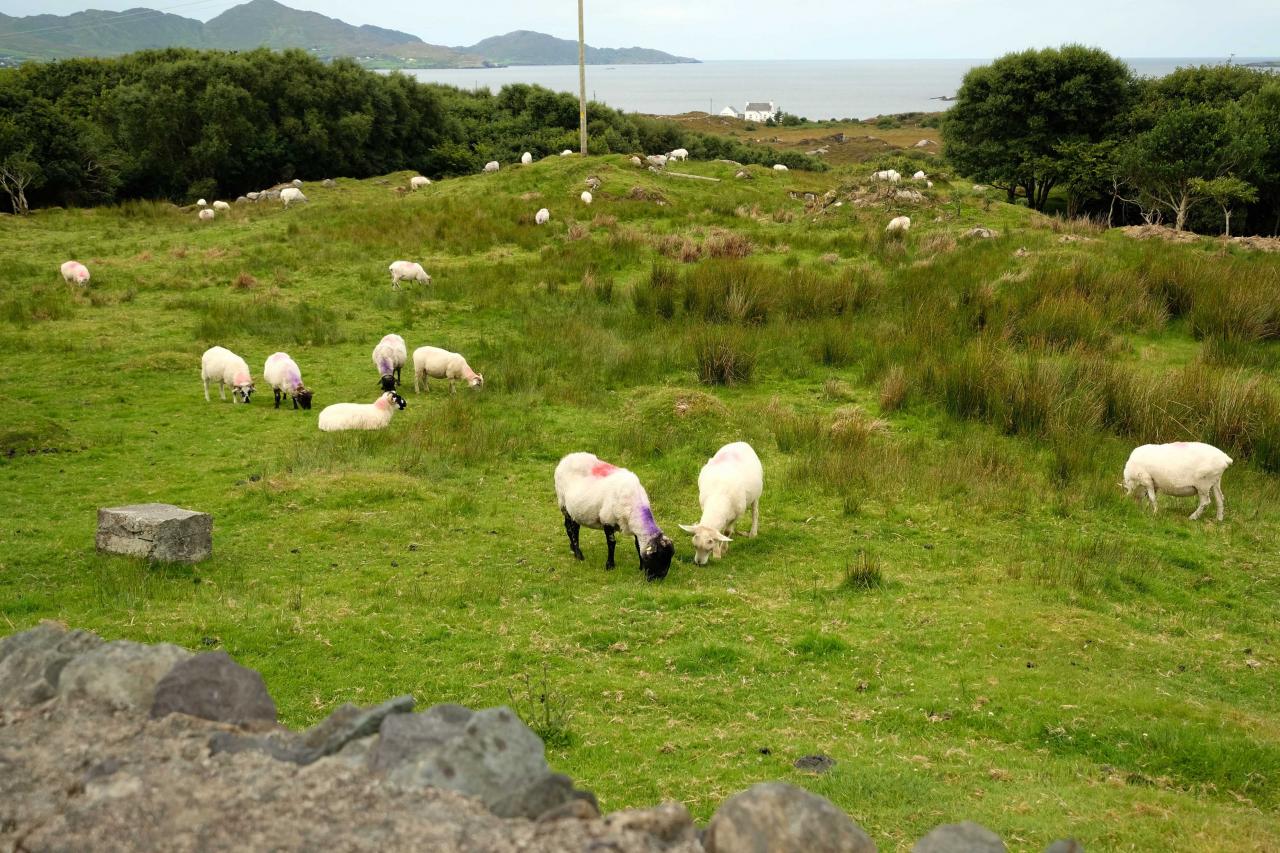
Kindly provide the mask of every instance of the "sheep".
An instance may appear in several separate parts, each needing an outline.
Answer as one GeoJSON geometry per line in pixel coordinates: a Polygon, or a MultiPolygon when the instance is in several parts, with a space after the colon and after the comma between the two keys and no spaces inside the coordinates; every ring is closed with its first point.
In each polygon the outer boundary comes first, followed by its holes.
{"type": "Polygon", "coordinates": [[[644,159],[650,166],[658,168],[664,168],[668,159],[665,155],[658,154],[660,155],[649,155],[644,159]]]}
{"type": "Polygon", "coordinates": [[[597,176],[593,175],[587,177],[584,182],[590,191],[598,191],[602,184],[602,181],[597,176]]]}
{"type": "Polygon", "coordinates": [[[698,565],[706,565],[710,557],[722,558],[726,553],[735,521],[751,506],[752,524],[748,537],[756,537],[759,525],[759,501],[763,486],[763,468],[757,455],[747,442],[735,442],[723,446],[703,467],[698,478],[699,502],[702,512],[701,519],[694,525],[680,525],[681,529],[692,535],[695,552],[694,562],[698,565]]]}
{"type": "Polygon", "coordinates": [[[780,172],[784,172],[788,171],[788,167],[783,164],[779,163],[772,166],[773,170],[780,172]]]}
{"type": "Polygon", "coordinates": [[[566,149],[561,152],[560,156],[564,157],[568,156],[572,156],[575,152],[570,149],[566,149]]]}
{"type": "Polygon", "coordinates": [[[378,345],[373,349],[372,360],[380,375],[380,387],[385,391],[394,391],[401,381],[401,370],[407,360],[407,349],[404,339],[396,334],[388,334],[382,338],[378,345]]]}
{"type": "Polygon", "coordinates": [[[580,196],[581,201],[585,204],[590,205],[593,201],[593,194],[589,191],[583,191],[580,196]]]}
{"type": "Polygon", "coordinates": [[[642,161],[639,156],[630,156],[629,161],[633,166],[640,167],[644,165],[642,161]]]}
{"type": "Polygon", "coordinates": [[[303,186],[303,182],[299,179],[293,179],[291,182],[291,186],[295,188],[300,188],[303,186]]]}
{"type": "Polygon", "coordinates": [[[876,171],[872,175],[872,180],[881,181],[885,181],[895,183],[901,181],[901,174],[894,169],[876,171]]]}
{"type": "Polygon", "coordinates": [[[913,180],[920,181],[928,179],[926,174],[923,170],[919,170],[912,175],[913,180]]]}
{"type": "Polygon", "coordinates": [[[221,200],[215,200],[212,205],[212,208],[217,211],[228,211],[232,208],[230,204],[221,200]]]}
{"type": "Polygon", "coordinates": [[[419,263],[401,260],[392,263],[388,268],[392,278],[393,289],[400,290],[400,281],[406,279],[419,282],[425,285],[431,284],[432,279],[419,263]]]}
{"type": "Polygon", "coordinates": [[[61,265],[60,270],[62,277],[66,283],[74,283],[82,286],[86,286],[90,280],[90,273],[86,266],[79,262],[74,260],[68,260],[61,265]]]}
{"type": "Polygon", "coordinates": [[[318,421],[320,431],[333,432],[351,430],[375,430],[385,428],[390,422],[396,408],[403,410],[407,405],[406,400],[394,391],[387,391],[371,404],[345,403],[332,404],[321,411],[318,421]]]}
{"type": "Polygon", "coordinates": [[[678,148],[667,154],[669,160],[683,161],[688,159],[689,154],[686,148],[678,148]]]}
{"type": "Polygon", "coordinates": [[[211,221],[215,219],[215,213],[213,209],[207,208],[199,210],[198,217],[201,221],[211,221]]]}
{"type": "Polygon", "coordinates": [[[537,225],[542,225],[547,223],[550,218],[550,213],[547,208],[543,208],[538,210],[535,216],[535,221],[537,225]]]}
{"type": "Polygon", "coordinates": [[[415,191],[423,187],[429,186],[431,183],[430,179],[422,176],[415,176],[410,179],[410,189],[415,191]]]}
{"type": "Polygon", "coordinates": [[[196,203],[196,207],[204,208],[208,206],[207,201],[203,198],[199,198],[196,203]]]}
{"type": "Polygon", "coordinates": [[[1210,502],[1211,495],[1216,501],[1216,519],[1222,522],[1224,514],[1224,498],[1220,483],[1223,473],[1234,462],[1226,453],[1211,445],[1199,442],[1175,442],[1159,445],[1146,444],[1133,450],[1124,468],[1122,487],[1127,495],[1136,495],[1139,501],[1144,492],[1149,501],[1153,514],[1157,512],[1157,492],[1178,496],[1198,495],[1199,505],[1189,517],[1192,521],[1198,519],[1210,502]]]}
{"type": "Polygon", "coordinates": [[[615,568],[616,534],[633,535],[641,568],[650,582],[667,576],[674,553],[674,544],[656,524],[647,494],[634,473],[603,461],[590,452],[576,452],[565,456],[555,468],[554,481],[557,499],[572,552],[579,561],[585,559],[578,544],[581,526],[603,530],[609,548],[605,569],[615,568]]]}
{"type": "Polygon", "coordinates": [[[283,203],[285,209],[293,202],[308,202],[307,198],[300,190],[295,187],[287,187],[279,191],[278,196],[283,203]]]}
{"type": "Polygon", "coordinates": [[[282,398],[291,398],[293,409],[311,410],[313,392],[304,386],[297,363],[285,352],[276,352],[269,356],[265,362],[263,371],[264,379],[273,389],[275,403],[273,407],[279,409],[282,398]]]}
{"type": "Polygon", "coordinates": [[[428,378],[448,379],[451,393],[455,393],[455,382],[459,380],[467,382],[470,387],[477,388],[483,385],[483,376],[471,369],[465,358],[458,353],[431,346],[424,346],[416,349],[413,354],[414,378],[414,387],[416,394],[424,390],[429,391],[428,378]]]}
{"type": "Polygon", "coordinates": [[[483,166],[483,171],[487,173],[490,172],[495,172],[499,171],[500,165],[498,161],[490,161],[483,166]]]}
{"type": "Polygon", "coordinates": [[[906,216],[900,216],[892,219],[886,228],[886,232],[906,232],[910,229],[911,223],[910,217],[906,216]]]}
{"type": "Polygon", "coordinates": [[[531,153],[526,151],[521,156],[520,161],[522,165],[530,165],[533,161],[533,157],[531,153]]]}
{"type": "Polygon", "coordinates": [[[242,402],[248,404],[255,388],[247,363],[239,356],[222,346],[214,346],[203,353],[201,364],[201,374],[206,402],[210,402],[209,389],[209,381],[218,381],[221,400],[226,400],[225,389],[228,385],[232,388],[232,404],[242,402]]]}

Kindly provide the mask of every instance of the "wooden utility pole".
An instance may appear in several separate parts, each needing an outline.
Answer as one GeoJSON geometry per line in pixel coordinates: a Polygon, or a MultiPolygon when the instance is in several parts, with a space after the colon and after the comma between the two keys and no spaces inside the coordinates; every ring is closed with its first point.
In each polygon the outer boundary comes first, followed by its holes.
{"type": "Polygon", "coordinates": [[[580,152],[582,156],[586,156],[588,152],[586,113],[585,51],[583,4],[584,0],[578,0],[579,71],[580,85],[580,152]]]}

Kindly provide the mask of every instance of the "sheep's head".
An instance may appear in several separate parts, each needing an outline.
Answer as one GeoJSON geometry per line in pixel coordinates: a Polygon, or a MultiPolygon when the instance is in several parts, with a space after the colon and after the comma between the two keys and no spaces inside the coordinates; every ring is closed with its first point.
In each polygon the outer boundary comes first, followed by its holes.
{"type": "Polygon", "coordinates": [[[647,580],[651,581],[664,579],[668,573],[674,554],[674,544],[668,536],[661,535],[641,548],[640,555],[640,564],[645,573],[647,580]]]}
{"type": "Polygon", "coordinates": [[[74,274],[74,278],[77,284],[84,285],[90,280],[90,274],[86,267],[80,266],[82,267],[77,268],[74,274]]]}
{"type": "Polygon", "coordinates": [[[392,400],[397,406],[399,410],[404,410],[407,406],[407,401],[402,396],[391,390],[390,395],[392,400]]]}
{"type": "Polygon", "coordinates": [[[396,387],[396,382],[394,374],[383,374],[380,378],[379,388],[386,392],[394,392],[396,387]]]}
{"type": "Polygon", "coordinates": [[[694,562],[698,565],[702,566],[707,564],[711,555],[721,559],[727,551],[727,544],[732,541],[730,537],[726,536],[720,531],[705,525],[687,525],[681,524],[680,528],[686,532],[692,534],[695,551],[694,562]]]}
{"type": "Polygon", "coordinates": [[[313,392],[303,386],[299,386],[294,390],[293,398],[303,410],[310,410],[312,406],[313,392]]]}
{"type": "Polygon", "coordinates": [[[424,284],[429,285],[432,283],[432,277],[424,271],[418,278],[419,281],[424,284]]]}
{"type": "Polygon", "coordinates": [[[468,381],[469,386],[475,388],[481,387],[484,381],[483,376],[476,372],[468,381]]]}
{"type": "Polygon", "coordinates": [[[253,383],[234,385],[232,390],[233,396],[239,396],[243,403],[249,404],[252,393],[256,390],[253,383]]]}

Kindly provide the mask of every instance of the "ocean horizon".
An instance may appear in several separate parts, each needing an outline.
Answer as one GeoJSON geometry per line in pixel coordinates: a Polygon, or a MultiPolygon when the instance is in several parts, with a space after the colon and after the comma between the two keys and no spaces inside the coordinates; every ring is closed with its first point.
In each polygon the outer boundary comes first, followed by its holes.
{"type": "MultiPolygon", "coordinates": [[[[673,115],[694,111],[717,113],[727,105],[741,111],[747,101],[772,101],[787,112],[813,119],[865,118],[893,113],[942,111],[947,108],[967,71],[992,59],[871,59],[867,60],[723,60],[668,65],[592,65],[587,67],[587,97],[627,112],[673,115]]],[[[560,92],[578,92],[578,66],[514,66],[479,69],[408,69],[403,72],[421,81],[441,83],[469,89],[488,88],[492,93],[511,83],[537,84],[560,92]]],[[[1141,76],[1163,76],[1182,66],[1227,63],[1229,57],[1145,57],[1124,59],[1141,76]]],[[[1269,59],[1234,57],[1235,64],[1269,59]]]]}

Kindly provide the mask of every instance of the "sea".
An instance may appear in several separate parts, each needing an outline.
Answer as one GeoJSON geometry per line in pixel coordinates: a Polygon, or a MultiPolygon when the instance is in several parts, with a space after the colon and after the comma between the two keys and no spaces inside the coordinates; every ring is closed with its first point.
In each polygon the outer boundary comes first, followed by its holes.
{"type": "MultiPolygon", "coordinates": [[[[889,60],[710,61],[697,64],[586,66],[588,97],[627,112],[672,115],[695,111],[719,112],[728,105],[741,112],[747,101],[771,101],[786,112],[812,119],[868,118],[879,115],[945,109],[969,69],[991,61],[980,59],[903,59],[889,60]]],[[[488,69],[414,69],[403,72],[421,80],[495,92],[510,83],[534,83],[560,92],[578,92],[578,66],[514,66],[488,69]]],[[[1136,58],[1126,60],[1138,75],[1160,77],[1182,66],[1226,63],[1228,58],[1191,57],[1187,58],[1136,58]]],[[[1235,57],[1235,63],[1263,60],[1235,57]]]]}

